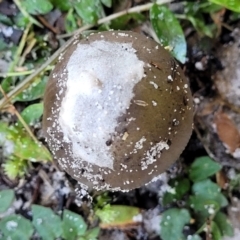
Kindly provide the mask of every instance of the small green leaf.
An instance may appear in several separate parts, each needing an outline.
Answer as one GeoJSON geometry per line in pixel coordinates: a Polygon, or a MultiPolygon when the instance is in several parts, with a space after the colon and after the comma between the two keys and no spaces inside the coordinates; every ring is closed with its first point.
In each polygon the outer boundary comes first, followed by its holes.
{"type": "Polygon", "coordinates": [[[23,128],[11,126],[9,128],[8,139],[12,141],[14,144],[14,155],[21,159],[27,159],[33,162],[51,160],[51,154],[43,146],[40,142],[36,142],[32,140],[29,135],[25,132],[23,128]]]}
{"type": "Polygon", "coordinates": [[[14,22],[16,25],[17,26],[20,28],[25,28],[30,21],[29,20],[29,19],[20,12],[18,13],[14,16],[14,22]]]}
{"type": "Polygon", "coordinates": [[[240,7],[239,0],[208,0],[213,3],[218,4],[226,8],[235,12],[240,12],[240,7]]]}
{"type": "Polygon", "coordinates": [[[213,13],[221,10],[222,8],[222,7],[216,4],[210,2],[202,1],[197,4],[194,2],[183,2],[184,7],[183,10],[185,15],[187,15],[195,17],[199,16],[199,14],[206,13],[213,13]]]}
{"type": "Polygon", "coordinates": [[[30,14],[37,15],[41,14],[45,14],[51,11],[53,7],[53,6],[49,0],[34,0],[34,4],[32,0],[22,0],[21,3],[21,4],[24,8],[30,14]]]}
{"type": "Polygon", "coordinates": [[[82,19],[85,24],[95,24],[100,16],[99,17],[101,10],[102,12],[102,5],[100,4],[100,0],[82,0],[74,3],[74,5],[73,5],[77,13],[82,19]]]}
{"type": "Polygon", "coordinates": [[[209,2],[202,2],[204,3],[200,4],[200,11],[204,13],[215,13],[221,10],[222,10],[223,7],[217,4],[216,4],[209,2]]]}
{"type": "Polygon", "coordinates": [[[92,229],[91,229],[87,231],[85,235],[85,239],[90,240],[97,240],[100,230],[101,229],[97,227],[92,229]]]}
{"type": "Polygon", "coordinates": [[[29,86],[31,87],[29,87],[17,96],[14,100],[15,101],[20,101],[24,102],[28,101],[32,101],[40,98],[43,97],[47,81],[48,81],[48,78],[46,77],[41,78],[37,78],[34,83],[29,86]]]}
{"type": "Polygon", "coordinates": [[[35,142],[22,127],[10,126],[3,122],[0,122],[0,135],[1,133],[0,143],[3,149],[4,156],[10,158],[11,160],[6,162],[5,170],[10,172],[14,175],[19,169],[20,173],[26,169],[27,163],[25,160],[28,160],[33,162],[40,161],[46,161],[52,159],[51,155],[47,149],[39,142],[35,142]]]}
{"type": "Polygon", "coordinates": [[[11,205],[13,201],[15,196],[14,195],[14,191],[10,189],[6,189],[8,190],[4,190],[0,191],[0,213],[7,211],[7,210],[11,205]]]}
{"type": "Polygon", "coordinates": [[[20,159],[15,156],[10,156],[3,165],[2,164],[5,174],[11,179],[15,179],[16,177],[20,177],[24,176],[24,175],[27,171],[28,165],[28,161],[26,160],[20,159]]]}
{"type": "Polygon", "coordinates": [[[215,217],[214,220],[214,221],[217,225],[219,228],[223,236],[228,236],[232,237],[234,234],[233,228],[231,224],[226,215],[227,214],[221,213],[223,212],[218,212],[215,217]]]}
{"type": "Polygon", "coordinates": [[[192,187],[192,190],[195,196],[200,197],[203,199],[208,200],[213,200],[217,202],[221,207],[225,207],[228,203],[227,199],[226,198],[220,191],[220,190],[219,186],[208,179],[202,181],[194,183],[192,187]]]}
{"type": "Polygon", "coordinates": [[[16,214],[12,215],[11,215],[4,218],[0,221],[0,230],[3,234],[4,238],[2,239],[21,240],[27,240],[31,239],[31,237],[34,231],[33,227],[30,221],[19,215],[14,215],[16,214]]]}
{"type": "Polygon", "coordinates": [[[50,0],[50,2],[54,5],[52,6],[56,7],[62,11],[67,11],[72,7],[71,4],[72,6],[71,2],[73,1],[54,0],[50,0]]]}
{"type": "Polygon", "coordinates": [[[77,29],[78,27],[77,23],[77,19],[75,15],[74,16],[73,8],[69,9],[69,10],[65,18],[65,23],[64,23],[66,31],[66,32],[70,33],[77,29]]]}
{"type": "Polygon", "coordinates": [[[104,4],[106,7],[111,8],[112,6],[112,0],[101,0],[102,4],[104,4]]]}
{"type": "Polygon", "coordinates": [[[64,210],[63,215],[63,235],[62,235],[64,238],[70,240],[74,240],[78,238],[76,237],[82,236],[84,235],[87,229],[87,225],[82,217],[82,216],[79,215],[68,210],[64,210]]]}
{"type": "Polygon", "coordinates": [[[206,179],[216,173],[221,169],[221,165],[213,161],[211,158],[207,157],[199,157],[201,158],[197,158],[192,164],[189,170],[189,175],[190,179],[194,182],[200,181],[206,179]]]}
{"type": "Polygon", "coordinates": [[[36,205],[32,205],[33,223],[34,226],[39,234],[43,240],[54,240],[59,237],[62,236],[62,223],[60,217],[53,212],[50,208],[45,207],[36,205]]]}
{"type": "Polygon", "coordinates": [[[111,29],[120,30],[125,30],[131,28],[132,25],[134,24],[143,22],[146,19],[144,15],[140,13],[129,13],[111,21],[110,26],[111,29]],[[130,25],[130,21],[131,21],[134,20],[134,23],[130,25]]]}
{"type": "Polygon", "coordinates": [[[107,227],[115,226],[126,225],[124,224],[134,223],[134,218],[136,218],[139,216],[140,212],[139,208],[130,206],[113,205],[113,206],[108,205],[103,208],[104,209],[99,209],[96,211],[96,215],[100,218],[102,227],[103,226],[109,226],[107,227]]]}
{"type": "Polygon", "coordinates": [[[185,178],[181,179],[182,178],[177,178],[170,181],[169,184],[174,190],[175,188],[175,193],[166,192],[163,197],[163,204],[166,205],[173,202],[173,201],[180,200],[183,198],[184,194],[188,192],[190,188],[190,182],[189,180],[185,178]]]}
{"type": "MultiPolygon", "coordinates": [[[[33,104],[25,108],[21,113],[21,115],[23,119],[27,124],[31,126],[37,123],[42,115],[43,113],[43,104],[41,103],[35,103],[37,104],[33,104]]],[[[18,124],[21,125],[20,121],[18,121],[18,124]]]]}
{"type": "Polygon", "coordinates": [[[190,215],[188,211],[189,210],[183,209],[171,208],[163,213],[161,223],[161,228],[160,235],[163,240],[183,240],[184,238],[182,231],[183,231],[184,226],[190,222],[190,215]]]}
{"type": "Polygon", "coordinates": [[[206,199],[200,196],[190,196],[188,202],[189,206],[193,209],[196,215],[195,217],[197,220],[197,225],[199,225],[204,224],[204,223],[210,216],[214,216],[215,213],[220,210],[220,206],[217,201],[206,199]]]}
{"type": "Polygon", "coordinates": [[[186,55],[187,47],[185,37],[183,31],[179,22],[173,13],[167,7],[160,5],[154,4],[150,10],[150,19],[154,30],[160,41],[163,45],[164,46],[168,46],[173,49],[172,53],[180,62],[184,63],[186,60],[186,55]]]}
{"type": "Polygon", "coordinates": [[[215,222],[213,220],[211,223],[211,227],[212,239],[215,240],[222,240],[222,236],[219,228],[215,222]]]}
{"type": "Polygon", "coordinates": [[[190,15],[188,15],[187,18],[192,24],[198,32],[200,35],[207,36],[211,38],[213,38],[214,34],[215,31],[216,33],[217,28],[215,24],[210,25],[206,25],[206,22],[205,24],[203,16],[194,17],[190,15]]]}

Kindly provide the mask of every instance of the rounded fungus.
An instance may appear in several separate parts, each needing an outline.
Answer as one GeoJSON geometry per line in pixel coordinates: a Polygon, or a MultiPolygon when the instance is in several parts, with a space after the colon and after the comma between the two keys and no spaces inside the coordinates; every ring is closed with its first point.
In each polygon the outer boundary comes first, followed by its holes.
{"type": "Polygon", "coordinates": [[[76,40],[65,52],[60,55],[59,60],[48,81],[44,98],[44,105],[43,128],[49,147],[60,166],[64,170],[72,177],[85,186],[99,190],[126,191],[136,188],[155,180],[162,173],[175,162],[185,147],[191,135],[193,117],[192,96],[187,82],[178,64],[164,48],[151,39],[137,33],[126,31],[109,31],[92,34],[83,40],[76,40]]]}

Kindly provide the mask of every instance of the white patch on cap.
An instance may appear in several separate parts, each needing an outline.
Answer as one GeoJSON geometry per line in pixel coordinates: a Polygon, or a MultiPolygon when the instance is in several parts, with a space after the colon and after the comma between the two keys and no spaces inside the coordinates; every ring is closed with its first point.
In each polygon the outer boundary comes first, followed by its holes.
{"type": "Polygon", "coordinates": [[[141,169],[144,170],[148,168],[148,166],[157,161],[157,158],[160,158],[161,154],[161,151],[164,149],[168,150],[169,149],[169,145],[165,142],[163,141],[161,141],[155,144],[155,145],[151,147],[151,149],[146,152],[146,156],[142,159],[141,164],[141,169]]]}
{"type": "Polygon", "coordinates": [[[126,109],[129,107],[131,100],[134,96],[133,89],[136,84],[143,78],[144,72],[144,63],[138,59],[136,52],[131,43],[113,43],[102,40],[96,41],[89,44],[78,44],[77,48],[72,54],[67,65],[68,79],[66,84],[67,88],[65,96],[62,101],[59,116],[59,123],[64,135],[64,141],[72,143],[72,147],[73,157],[101,167],[107,167],[113,170],[113,163],[114,159],[106,143],[109,139],[113,139],[113,136],[118,123],[116,119],[120,116],[126,113],[126,109]]]}

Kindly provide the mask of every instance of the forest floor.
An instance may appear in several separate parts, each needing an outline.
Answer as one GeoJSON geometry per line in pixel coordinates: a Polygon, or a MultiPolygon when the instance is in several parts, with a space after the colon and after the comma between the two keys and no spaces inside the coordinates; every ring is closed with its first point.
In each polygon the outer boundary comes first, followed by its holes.
{"type": "MultiPolygon", "coordinates": [[[[68,239],[98,239],[121,240],[146,239],[153,240],[162,239],[173,240],[182,235],[182,239],[240,239],[240,69],[240,15],[222,7],[213,12],[201,9],[192,16],[198,24],[194,26],[186,19],[181,19],[184,11],[180,1],[175,1],[175,5],[168,5],[182,27],[187,46],[187,61],[180,64],[190,84],[194,103],[194,123],[193,132],[188,144],[181,156],[173,166],[163,174],[161,179],[144,187],[127,192],[100,192],[93,191],[84,196],[79,194],[81,188],[75,180],[65,173],[60,171],[52,161],[42,134],[41,119],[43,108],[42,102],[45,85],[55,60],[50,58],[70,37],[72,32],[83,26],[88,26],[86,30],[102,31],[114,28],[135,31],[155,38],[150,22],[149,12],[145,11],[123,16],[102,24],[84,23],[96,9],[82,14],[80,8],[63,4],[58,1],[43,1],[37,7],[27,1],[17,1],[0,0],[0,75],[1,81],[0,160],[0,198],[2,189],[14,189],[14,197],[6,211],[1,212],[1,198],[0,202],[0,239],[5,239],[1,222],[9,216],[16,213],[31,221],[34,217],[30,207],[34,204],[51,209],[62,218],[64,208],[83,217],[89,229],[95,227],[101,232],[94,237],[87,236],[68,239]],[[193,176],[195,170],[200,176],[205,170],[204,162],[212,170],[200,179],[193,176]],[[172,228],[164,227],[164,222],[168,216],[175,218],[171,224],[172,228]],[[139,220],[132,217],[131,211],[138,211],[139,220]],[[186,223],[181,217],[177,218],[182,214],[187,214],[186,223]],[[33,140],[44,143],[43,147],[39,147],[33,140]],[[121,217],[115,218],[115,212],[121,212],[121,217]],[[25,143],[29,144],[25,152],[22,151],[25,143]],[[49,65],[39,70],[48,61],[49,65]],[[175,189],[174,195],[170,189],[175,189]],[[213,32],[212,37],[207,33],[213,32]],[[194,209],[194,204],[199,207],[194,209]],[[185,213],[179,211],[184,209],[185,213]]],[[[105,18],[117,12],[148,4],[150,1],[137,0],[129,1],[101,1],[110,7],[101,5],[97,18],[105,18]]],[[[63,239],[67,237],[54,235],[47,239],[63,239]]],[[[41,239],[38,234],[35,230],[31,239],[41,239]]],[[[16,237],[11,239],[21,239],[16,237]]]]}

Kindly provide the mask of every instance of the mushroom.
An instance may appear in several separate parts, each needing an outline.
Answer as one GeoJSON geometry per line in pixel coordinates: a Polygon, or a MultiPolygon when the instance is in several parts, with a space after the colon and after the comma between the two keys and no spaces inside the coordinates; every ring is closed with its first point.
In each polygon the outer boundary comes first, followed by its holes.
{"type": "Polygon", "coordinates": [[[191,93],[187,82],[178,64],[171,56],[169,52],[153,40],[138,33],[127,31],[110,31],[92,34],[83,40],[76,40],[60,57],[48,81],[44,98],[44,105],[43,128],[48,144],[54,156],[62,169],[75,179],[85,186],[99,190],[126,191],[137,188],[154,180],[175,162],[185,147],[190,137],[192,131],[193,111],[191,93]]]}

